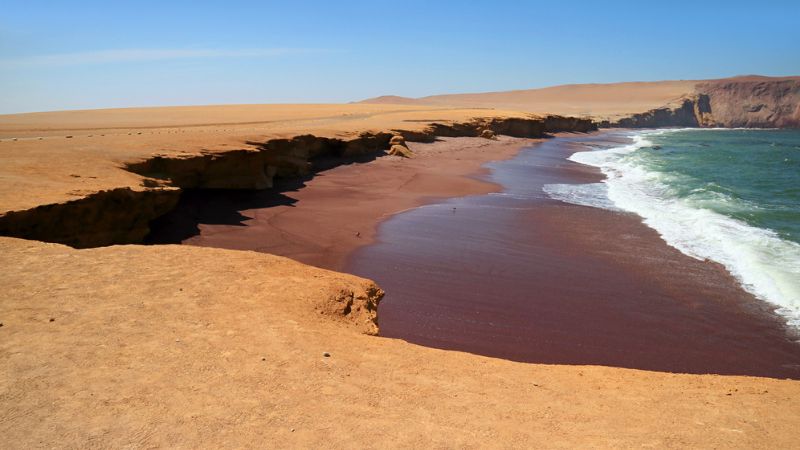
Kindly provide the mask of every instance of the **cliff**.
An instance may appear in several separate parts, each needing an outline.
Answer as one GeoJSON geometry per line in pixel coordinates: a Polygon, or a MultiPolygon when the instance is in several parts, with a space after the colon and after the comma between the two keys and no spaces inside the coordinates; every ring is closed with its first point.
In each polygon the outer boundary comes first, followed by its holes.
{"type": "MultiPolygon", "coordinates": [[[[460,112],[454,116],[442,110],[433,110],[441,119],[416,119],[403,113],[382,131],[361,130],[332,136],[329,130],[305,127],[314,133],[264,139],[242,139],[223,146],[232,148],[184,150],[179,147],[142,157],[122,156],[116,167],[109,167],[107,154],[100,154],[102,169],[95,172],[116,174],[109,187],[70,190],[70,200],[35,204],[30,208],[0,210],[0,235],[65,244],[78,248],[123,244],[141,243],[149,232],[151,222],[174,208],[183,189],[237,189],[260,190],[272,188],[276,179],[290,180],[308,177],[325,168],[387,154],[392,136],[401,134],[407,141],[431,142],[440,137],[477,137],[485,130],[516,137],[537,138],[561,131],[585,132],[597,129],[596,124],[587,119],[552,116],[486,114],[470,117],[460,112]],[[119,175],[120,168],[127,172],[127,178],[119,175]]],[[[31,149],[31,153],[40,155],[33,163],[44,171],[64,169],[56,166],[58,156],[64,156],[71,164],[89,157],[80,154],[83,142],[68,136],[73,145],[64,146],[64,152],[48,151],[47,142],[39,139],[4,143],[31,149]]],[[[76,165],[67,176],[70,186],[95,186],[97,175],[87,176],[87,168],[76,165]]],[[[126,133],[125,141],[135,140],[142,132],[126,133]]],[[[7,179],[21,178],[12,170],[7,179]]],[[[181,137],[172,139],[171,143],[186,141],[181,137]]],[[[354,120],[348,114],[344,120],[354,120]]],[[[13,186],[6,186],[10,194],[13,186]]],[[[12,169],[15,160],[6,169],[12,169]]],[[[303,127],[295,125],[299,132],[303,127]]]]}
{"type": "Polygon", "coordinates": [[[762,77],[744,77],[740,79],[711,81],[698,84],[696,88],[697,92],[709,98],[709,117],[707,121],[700,121],[700,126],[739,127],[772,128],[800,128],[800,77],[777,79],[762,77]]]}
{"type": "Polygon", "coordinates": [[[741,77],[731,79],[715,80],[698,83],[695,87],[693,93],[685,96],[669,105],[632,115],[612,123],[607,122],[603,125],[631,128],[648,127],[646,128],[675,126],[690,127],[716,127],[735,128],[739,127],[760,128],[800,128],[800,77],[789,78],[741,77]]]}
{"type": "Polygon", "coordinates": [[[629,128],[686,127],[715,126],[711,114],[709,95],[704,94],[697,94],[680,99],[675,106],[666,106],[620,119],[613,123],[606,121],[600,124],[607,127],[609,126],[629,128]]]}

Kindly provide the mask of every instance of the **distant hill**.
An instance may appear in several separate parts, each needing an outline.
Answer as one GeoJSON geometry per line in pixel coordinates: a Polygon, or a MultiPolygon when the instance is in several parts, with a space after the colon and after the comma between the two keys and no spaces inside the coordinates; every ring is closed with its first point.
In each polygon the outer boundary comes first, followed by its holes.
{"type": "MultiPolygon", "coordinates": [[[[698,121],[700,125],[733,126],[800,126],[800,77],[769,77],[748,75],[723,79],[709,80],[691,80],[597,84],[571,84],[535,89],[478,93],[438,95],[416,98],[393,96],[383,96],[364,100],[360,103],[436,105],[483,108],[494,108],[529,112],[591,117],[597,120],[608,120],[612,122],[661,108],[681,108],[685,100],[705,95],[709,103],[710,111],[698,121]]],[[[664,125],[649,122],[648,125],[664,125]]]]}

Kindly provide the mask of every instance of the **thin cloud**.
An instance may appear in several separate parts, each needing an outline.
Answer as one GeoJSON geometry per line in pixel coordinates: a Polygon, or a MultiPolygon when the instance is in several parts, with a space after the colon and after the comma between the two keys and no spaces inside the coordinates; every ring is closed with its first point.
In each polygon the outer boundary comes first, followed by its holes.
{"type": "Polygon", "coordinates": [[[137,62],[159,61],[183,59],[220,58],[267,58],[306,53],[317,52],[321,50],[288,48],[263,48],[259,49],[240,49],[236,50],[214,49],[123,49],[31,56],[0,60],[0,68],[48,67],[137,62]]]}

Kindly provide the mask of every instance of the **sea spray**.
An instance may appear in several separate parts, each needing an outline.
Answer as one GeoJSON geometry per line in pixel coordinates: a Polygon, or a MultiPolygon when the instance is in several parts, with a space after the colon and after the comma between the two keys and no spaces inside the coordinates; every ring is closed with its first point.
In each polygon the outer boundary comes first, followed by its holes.
{"type": "Polygon", "coordinates": [[[752,294],[777,306],[777,312],[785,316],[790,325],[800,327],[800,194],[800,181],[800,133],[791,131],[739,130],[659,130],[631,132],[632,143],[607,149],[574,153],[569,159],[579,163],[599,168],[606,176],[601,188],[596,185],[548,185],[543,188],[552,198],[571,203],[632,212],[642,217],[645,224],[656,230],[666,242],[691,257],[719,262],[752,294]]]}

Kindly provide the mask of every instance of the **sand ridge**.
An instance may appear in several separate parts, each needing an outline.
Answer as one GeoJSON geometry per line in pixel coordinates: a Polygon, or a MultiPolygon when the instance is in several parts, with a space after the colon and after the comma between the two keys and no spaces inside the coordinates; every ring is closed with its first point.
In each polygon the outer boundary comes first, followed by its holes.
{"type": "MultiPolygon", "coordinates": [[[[614,121],[650,110],[666,107],[675,107],[685,98],[696,94],[699,86],[723,86],[732,84],[798,82],[800,77],[780,77],[741,76],[729,78],[710,80],[688,80],[637,82],[577,84],[561,85],[536,89],[531,89],[478,93],[435,95],[418,98],[409,98],[390,95],[363,100],[368,104],[392,104],[412,106],[434,105],[438,106],[499,108],[540,114],[544,112],[569,116],[585,116],[600,121],[605,120],[614,121]]],[[[721,106],[736,109],[741,109],[742,99],[728,99],[728,103],[721,106]]]]}
{"type": "Polygon", "coordinates": [[[600,120],[612,120],[671,104],[694,90],[695,81],[663,81],[659,82],[635,82],[600,84],[584,84],[562,85],[537,89],[518,90],[478,93],[435,95],[414,99],[390,96],[367,99],[363,103],[374,104],[435,105],[441,106],[480,107],[492,107],[539,113],[545,111],[555,114],[574,116],[587,116],[600,120]]]}

